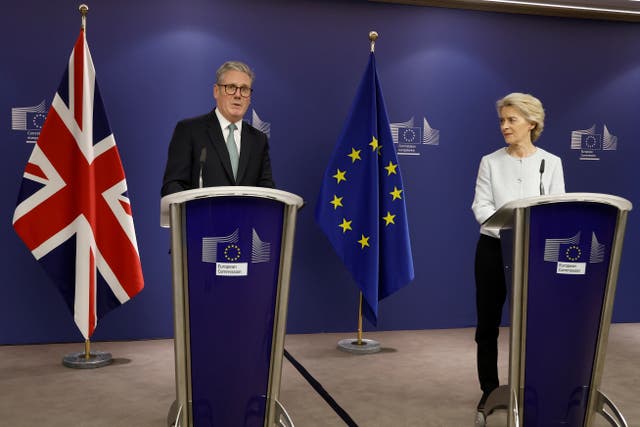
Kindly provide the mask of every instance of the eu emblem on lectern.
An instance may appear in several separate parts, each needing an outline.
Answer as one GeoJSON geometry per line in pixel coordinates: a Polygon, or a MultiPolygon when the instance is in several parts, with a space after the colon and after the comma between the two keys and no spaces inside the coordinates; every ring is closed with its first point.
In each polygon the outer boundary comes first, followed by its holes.
{"type": "Polygon", "coordinates": [[[202,238],[202,262],[216,264],[216,276],[247,276],[248,272],[249,264],[265,263],[271,261],[271,243],[262,241],[259,236],[255,228],[251,228],[252,232],[252,237],[250,241],[240,238],[240,229],[238,228],[231,233],[223,236],[205,237],[202,238]]]}
{"type": "Polygon", "coordinates": [[[591,232],[591,242],[586,244],[581,243],[581,231],[573,236],[566,238],[553,238],[545,239],[544,261],[557,263],[557,268],[556,273],[561,274],[582,275],[586,274],[586,264],[592,264],[604,262],[605,245],[599,242],[595,233],[591,232]]]}

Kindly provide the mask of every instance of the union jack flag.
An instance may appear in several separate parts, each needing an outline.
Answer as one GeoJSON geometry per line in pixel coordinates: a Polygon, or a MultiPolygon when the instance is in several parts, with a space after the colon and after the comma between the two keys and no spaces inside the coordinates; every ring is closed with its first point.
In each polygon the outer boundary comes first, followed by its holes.
{"type": "Polygon", "coordinates": [[[119,154],[106,116],[84,30],[81,30],[43,126],[25,169],[13,221],[14,229],[60,290],[74,316],[75,322],[85,339],[89,339],[95,330],[98,320],[112,309],[124,303],[141,291],[144,285],[127,185],[119,154]]]}

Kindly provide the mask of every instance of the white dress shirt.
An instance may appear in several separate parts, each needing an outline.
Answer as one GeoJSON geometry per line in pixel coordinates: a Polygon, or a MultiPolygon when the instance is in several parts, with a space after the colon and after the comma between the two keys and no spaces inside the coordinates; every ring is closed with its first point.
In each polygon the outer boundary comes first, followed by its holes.
{"type": "MultiPolygon", "coordinates": [[[[538,147],[532,155],[523,158],[513,157],[507,153],[506,146],[492,153],[483,156],[480,163],[476,184],[475,193],[472,209],[477,221],[481,224],[503,205],[513,200],[540,195],[540,183],[541,177],[540,170],[541,160],[545,159],[545,167],[542,178],[545,194],[560,194],[565,192],[562,163],[560,158],[538,147]]],[[[481,226],[480,233],[494,237],[499,237],[497,230],[490,230],[481,226]]]]}

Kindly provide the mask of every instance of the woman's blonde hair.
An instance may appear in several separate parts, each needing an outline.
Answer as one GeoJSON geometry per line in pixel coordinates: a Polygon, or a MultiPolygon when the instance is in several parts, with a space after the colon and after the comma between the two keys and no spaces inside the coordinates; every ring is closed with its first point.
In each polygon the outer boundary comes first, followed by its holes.
{"type": "Polygon", "coordinates": [[[541,101],[537,98],[529,94],[515,92],[507,95],[496,102],[496,108],[499,115],[503,107],[513,107],[517,109],[528,122],[535,125],[531,132],[531,137],[532,143],[538,139],[544,128],[545,111],[544,110],[541,101]]]}

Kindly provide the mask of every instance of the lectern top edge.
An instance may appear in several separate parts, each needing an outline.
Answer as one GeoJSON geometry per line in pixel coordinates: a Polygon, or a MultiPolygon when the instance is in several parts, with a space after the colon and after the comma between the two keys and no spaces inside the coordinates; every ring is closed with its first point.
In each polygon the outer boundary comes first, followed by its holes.
{"type": "Polygon", "coordinates": [[[629,211],[633,208],[631,202],[626,199],[613,195],[594,193],[566,193],[564,194],[537,196],[515,200],[505,204],[483,223],[483,226],[490,229],[499,229],[503,228],[509,224],[513,215],[513,211],[517,209],[552,203],[584,202],[599,203],[611,205],[622,211],[629,211]]]}
{"type": "Polygon", "coordinates": [[[165,228],[170,226],[170,205],[182,203],[192,200],[201,198],[227,196],[252,197],[267,198],[276,200],[288,205],[300,207],[304,204],[303,199],[295,194],[280,190],[262,187],[242,186],[220,186],[216,187],[209,187],[187,190],[165,196],[161,199],[160,225],[165,228]]]}

